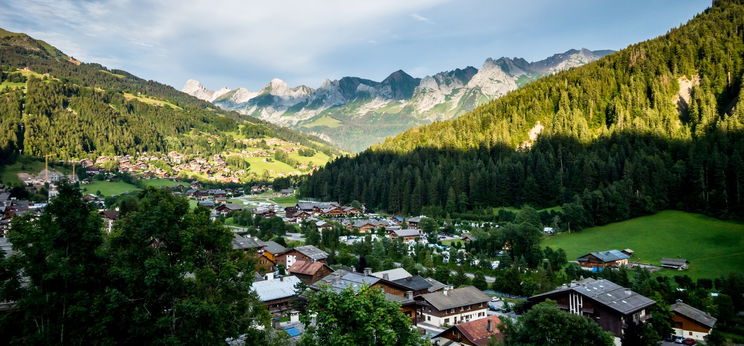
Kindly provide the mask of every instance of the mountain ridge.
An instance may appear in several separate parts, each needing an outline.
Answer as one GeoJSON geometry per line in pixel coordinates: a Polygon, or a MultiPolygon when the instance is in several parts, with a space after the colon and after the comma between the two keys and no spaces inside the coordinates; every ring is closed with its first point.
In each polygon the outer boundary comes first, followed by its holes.
{"type": "Polygon", "coordinates": [[[470,66],[442,72],[421,78],[416,78],[401,70],[394,71],[380,82],[358,77],[343,77],[337,80],[326,80],[316,89],[301,85],[291,89],[284,81],[274,79],[250,99],[215,98],[212,91],[192,91],[188,81],[184,86],[183,91],[212,102],[222,108],[257,117],[273,123],[317,135],[351,151],[358,151],[387,137],[403,131],[413,126],[425,125],[434,121],[454,118],[489,100],[500,96],[542,76],[590,62],[612,52],[608,50],[592,51],[584,48],[569,50],[531,63],[522,58],[487,58],[480,69],[470,66]],[[329,120],[340,126],[328,127],[329,120]],[[281,88],[282,93],[271,92],[276,88],[281,88]]]}

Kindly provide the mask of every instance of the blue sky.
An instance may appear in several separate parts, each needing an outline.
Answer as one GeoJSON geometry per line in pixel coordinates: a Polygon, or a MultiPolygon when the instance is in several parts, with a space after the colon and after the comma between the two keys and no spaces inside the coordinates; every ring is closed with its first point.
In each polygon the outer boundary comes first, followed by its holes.
{"type": "Polygon", "coordinates": [[[24,32],[53,44],[68,54],[87,62],[97,62],[111,68],[124,69],[143,78],[156,80],[180,88],[187,78],[198,79],[210,89],[245,87],[251,90],[260,90],[271,78],[280,78],[292,85],[304,84],[316,88],[323,80],[351,76],[381,80],[395,70],[402,69],[417,77],[465,66],[479,67],[487,57],[523,57],[532,62],[572,48],[619,50],[630,44],[656,37],[685,22],[711,4],[707,0],[562,0],[279,0],[265,1],[231,0],[1,0],[0,5],[0,26],[11,31],[24,32]]]}

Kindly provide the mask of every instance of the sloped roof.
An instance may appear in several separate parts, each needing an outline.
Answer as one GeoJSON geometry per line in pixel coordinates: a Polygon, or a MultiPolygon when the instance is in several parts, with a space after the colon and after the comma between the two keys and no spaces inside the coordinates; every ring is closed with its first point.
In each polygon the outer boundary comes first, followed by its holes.
{"type": "Polygon", "coordinates": [[[314,260],[320,260],[328,258],[328,253],[312,245],[306,245],[304,246],[297,247],[293,249],[314,260]]]}
{"type": "Polygon", "coordinates": [[[286,252],[287,250],[285,247],[273,241],[258,241],[258,244],[262,246],[266,250],[272,253],[273,254],[280,254],[286,252]]]}
{"type": "Polygon", "coordinates": [[[402,230],[394,230],[393,232],[399,237],[405,237],[416,236],[420,236],[420,234],[418,230],[412,229],[406,229],[402,230]]]}
{"type": "Polygon", "coordinates": [[[662,265],[666,264],[670,265],[683,266],[689,263],[686,259],[676,258],[662,258],[660,262],[662,265]]]}
{"type": "Polygon", "coordinates": [[[315,287],[320,287],[326,285],[334,291],[340,291],[347,288],[352,288],[356,293],[360,290],[362,286],[371,286],[382,279],[372,276],[366,276],[362,274],[354,273],[343,270],[340,270],[328,275],[314,284],[315,287]]]}
{"type": "Polygon", "coordinates": [[[454,326],[433,337],[435,338],[445,334],[450,330],[456,329],[470,342],[478,346],[487,345],[489,340],[493,335],[500,339],[501,333],[497,327],[501,321],[498,316],[490,316],[463,323],[454,326]],[[488,330],[488,322],[491,321],[491,331],[488,330]]]}
{"type": "Polygon", "coordinates": [[[604,262],[611,262],[624,259],[628,259],[629,257],[628,255],[618,250],[613,249],[613,250],[602,251],[596,252],[592,252],[589,254],[580,257],[582,258],[587,256],[592,255],[604,262]]]}
{"type": "Polygon", "coordinates": [[[432,278],[426,278],[426,281],[430,283],[431,285],[428,289],[429,292],[435,292],[442,289],[446,286],[445,284],[438,281],[432,278]]]}
{"type": "Polygon", "coordinates": [[[310,275],[314,275],[321,269],[326,265],[321,262],[315,262],[297,261],[287,270],[291,273],[295,274],[310,275]]]}
{"type": "Polygon", "coordinates": [[[717,319],[710,315],[710,314],[700,310],[682,302],[678,302],[671,305],[671,311],[677,313],[695,321],[709,328],[713,328],[717,320],[717,319]]]}
{"type": "Polygon", "coordinates": [[[296,295],[295,286],[296,285],[301,282],[296,276],[287,276],[280,279],[267,280],[255,282],[252,283],[252,288],[257,294],[260,300],[263,302],[275,300],[294,296],[296,295]]]}
{"type": "Polygon", "coordinates": [[[416,291],[426,289],[432,287],[432,283],[431,283],[424,278],[419,275],[415,275],[410,277],[394,280],[395,283],[405,287],[412,291],[416,291]]]}
{"type": "Polygon", "coordinates": [[[380,278],[384,278],[384,274],[388,274],[388,281],[393,281],[406,278],[410,278],[412,275],[403,268],[397,268],[393,269],[382,271],[371,273],[371,275],[380,278]]]}
{"type": "Polygon", "coordinates": [[[531,297],[530,300],[537,299],[552,295],[556,293],[567,291],[573,291],[582,295],[590,298],[614,310],[623,314],[628,314],[634,312],[651,305],[656,302],[648,298],[605,279],[599,280],[589,278],[573,283],[569,286],[559,288],[555,290],[531,297]]]}
{"type": "Polygon", "coordinates": [[[245,237],[235,234],[232,240],[232,246],[234,250],[242,250],[260,247],[260,244],[251,238],[245,237]]]}
{"type": "Polygon", "coordinates": [[[463,287],[449,290],[446,295],[442,292],[437,292],[420,295],[418,297],[426,301],[440,311],[453,308],[488,302],[490,299],[486,294],[473,286],[463,287]]]}

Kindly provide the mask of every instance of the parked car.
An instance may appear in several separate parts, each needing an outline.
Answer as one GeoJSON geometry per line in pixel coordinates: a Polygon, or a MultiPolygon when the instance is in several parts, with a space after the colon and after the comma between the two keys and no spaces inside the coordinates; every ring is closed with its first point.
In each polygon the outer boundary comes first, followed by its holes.
{"type": "Polygon", "coordinates": [[[696,341],[693,339],[689,338],[682,340],[682,344],[687,345],[696,345],[696,341]]]}
{"type": "Polygon", "coordinates": [[[674,342],[680,344],[682,344],[685,339],[684,337],[680,336],[675,336],[674,338],[674,342]]]}

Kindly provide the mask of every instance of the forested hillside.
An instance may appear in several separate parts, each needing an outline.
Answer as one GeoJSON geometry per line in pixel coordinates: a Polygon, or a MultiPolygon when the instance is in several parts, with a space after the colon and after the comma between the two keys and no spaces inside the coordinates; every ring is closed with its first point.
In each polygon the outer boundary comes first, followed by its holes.
{"type": "Polygon", "coordinates": [[[675,208],[700,211],[719,216],[744,216],[744,106],[741,102],[744,46],[744,1],[721,1],[684,25],[660,37],[634,45],[589,64],[536,81],[501,98],[484,105],[457,119],[410,130],[354,157],[339,158],[314,174],[301,186],[304,195],[346,202],[357,199],[370,207],[409,214],[425,212],[429,214],[475,213],[487,217],[494,214],[491,207],[530,205],[541,207],[562,206],[558,215],[562,227],[579,227],[619,220],[665,208],[675,208]]]}
{"type": "Polygon", "coordinates": [[[82,63],[42,41],[35,40],[24,34],[13,33],[0,29],[0,133],[0,158],[8,159],[20,153],[33,156],[50,154],[59,159],[67,159],[105,155],[118,155],[157,151],[163,152],[175,150],[187,154],[207,155],[241,147],[241,140],[278,138],[333,155],[339,152],[319,139],[232,112],[217,110],[210,104],[154,81],[147,81],[120,70],[109,70],[98,64],[82,63]]]}

